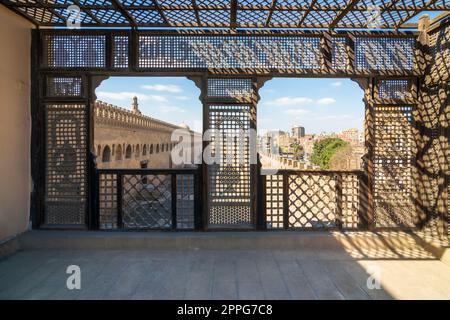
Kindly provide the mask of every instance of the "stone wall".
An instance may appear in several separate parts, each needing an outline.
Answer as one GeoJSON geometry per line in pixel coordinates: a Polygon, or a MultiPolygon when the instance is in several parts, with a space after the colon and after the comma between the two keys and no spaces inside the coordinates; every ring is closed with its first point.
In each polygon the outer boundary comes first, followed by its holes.
{"type": "MultiPolygon", "coordinates": [[[[425,75],[419,85],[419,101],[415,116],[415,122],[419,133],[417,157],[417,175],[416,180],[418,184],[417,205],[419,216],[419,225],[423,227],[434,236],[449,236],[449,178],[450,172],[449,167],[450,155],[449,134],[450,112],[449,99],[450,85],[449,81],[450,67],[450,30],[449,23],[434,28],[430,27],[429,32],[422,32],[420,40],[422,46],[425,75]]],[[[422,21],[426,31],[427,27],[427,21],[422,21]]]]}

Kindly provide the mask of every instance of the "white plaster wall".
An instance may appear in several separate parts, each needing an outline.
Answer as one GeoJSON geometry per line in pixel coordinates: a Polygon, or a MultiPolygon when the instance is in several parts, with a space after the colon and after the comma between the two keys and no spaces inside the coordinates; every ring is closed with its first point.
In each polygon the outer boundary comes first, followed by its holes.
{"type": "Polygon", "coordinates": [[[21,17],[0,6],[0,131],[0,241],[27,230],[29,218],[31,180],[30,163],[30,138],[31,130],[30,107],[30,66],[31,30],[33,26],[21,17]]]}

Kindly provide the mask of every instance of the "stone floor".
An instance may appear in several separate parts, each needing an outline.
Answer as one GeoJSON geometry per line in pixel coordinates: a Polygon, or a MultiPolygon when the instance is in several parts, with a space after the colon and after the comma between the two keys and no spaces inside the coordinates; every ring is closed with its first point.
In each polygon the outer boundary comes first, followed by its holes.
{"type": "Polygon", "coordinates": [[[19,252],[7,259],[0,262],[0,299],[7,299],[450,299],[450,266],[434,259],[355,259],[339,251],[317,250],[186,250],[182,251],[170,250],[27,250],[19,252]],[[68,265],[78,265],[81,269],[81,290],[67,290],[66,285],[68,265]],[[382,289],[369,289],[367,285],[368,271],[381,279],[382,289]]]}

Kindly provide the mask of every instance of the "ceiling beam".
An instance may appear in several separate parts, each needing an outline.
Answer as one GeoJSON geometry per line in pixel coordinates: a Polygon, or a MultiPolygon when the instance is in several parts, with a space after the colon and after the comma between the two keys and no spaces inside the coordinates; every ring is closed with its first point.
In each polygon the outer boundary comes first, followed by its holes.
{"type": "Polygon", "coordinates": [[[402,25],[410,19],[418,14],[422,11],[426,10],[426,7],[431,6],[438,1],[436,0],[429,0],[425,5],[418,10],[414,10],[410,13],[408,14],[395,25],[395,29],[399,28],[402,25]]]}
{"type": "Polygon", "coordinates": [[[192,7],[194,11],[194,12],[197,22],[197,23],[200,27],[202,23],[201,24],[200,14],[199,16],[199,11],[196,0],[192,0],[192,7]]]}
{"type": "Polygon", "coordinates": [[[137,28],[138,25],[133,17],[123,6],[119,1],[115,0],[111,0],[111,2],[116,10],[120,12],[126,19],[129,23],[131,27],[136,28],[137,28]]]}
{"type": "Polygon", "coordinates": [[[169,21],[166,16],[164,12],[164,10],[162,10],[160,5],[159,4],[157,0],[153,0],[154,5],[156,9],[162,18],[165,24],[166,23],[168,26],[169,22],[169,21]]]}
{"type": "Polygon", "coordinates": [[[267,16],[265,24],[266,28],[268,26],[272,17],[275,7],[277,4],[277,0],[272,0],[272,3],[267,16]]]}
{"type": "Polygon", "coordinates": [[[345,8],[343,11],[342,10],[329,25],[329,29],[331,29],[335,28],[338,23],[352,10],[354,6],[356,6],[359,1],[360,0],[352,0],[345,8]]]}
{"type": "Polygon", "coordinates": [[[237,0],[231,0],[230,3],[230,29],[236,29],[237,25],[237,0]]]}
{"type": "Polygon", "coordinates": [[[303,24],[306,18],[313,9],[317,2],[317,0],[312,0],[309,6],[306,10],[302,17],[300,19],[297,25],[299,27],[301,27],[303,24]]]}

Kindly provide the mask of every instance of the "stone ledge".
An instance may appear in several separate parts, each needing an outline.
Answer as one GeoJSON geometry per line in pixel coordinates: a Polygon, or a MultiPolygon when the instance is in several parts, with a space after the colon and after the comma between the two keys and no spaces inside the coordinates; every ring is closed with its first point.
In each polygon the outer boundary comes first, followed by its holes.
{"type": "Polygon", "coordinates": [[[439,259],[434,253],[423,246],[414,234],[403,232],[394,231],[372,232],[321,232],[317,231],[261,232],[118,232],[96,231],[59,231],[35,230],[21,235],[19,238],[22,249],[29,250],[54,249],[99,250],[121,250],[125,249],[144,250],[297,250],[327,250],[342,253],[352,258],[361,259],[439,259]]]}
{"type": "Polygon", "coordinates": [[[17,236],[12,236],[0,241],[0,261],[12,255],[19,250],[20,250],[20,244],[19,240],[17,236]]]}

